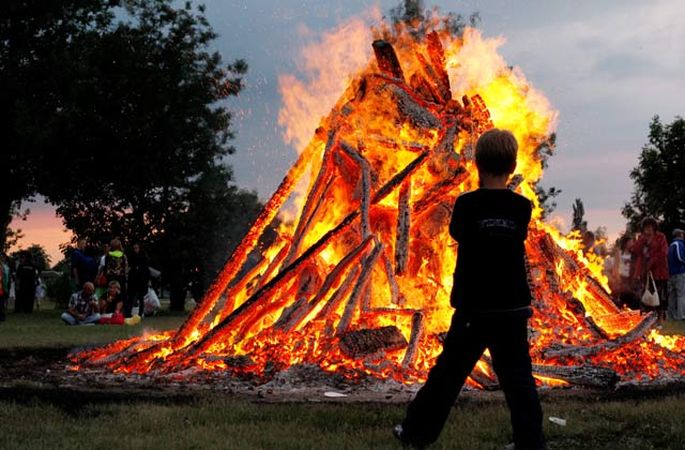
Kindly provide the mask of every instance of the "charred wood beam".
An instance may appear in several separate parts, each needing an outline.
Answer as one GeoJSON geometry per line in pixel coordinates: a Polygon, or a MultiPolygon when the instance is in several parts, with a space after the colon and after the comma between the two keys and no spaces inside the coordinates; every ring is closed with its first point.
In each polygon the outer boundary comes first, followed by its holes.
{"type": "Polygon", "coordinates": [[[381,39],[373,41],[372,45],[377,62],[379,70],[383,73],[394,78],[405,81],[403,72],[395,51],[391,43],[381,39]]]}
{"type": "Polygon", "coordinates": [[[445,90],[439,78],[437,72],[421,53],[417,53],[416,55],[426,76],[427,77],[422,77],[426,82],[426,86],[429,90],[431,97],[435,98],[435,103],[444,104],[450,99],[449,89],[445,90]]]}
{"type": "Polygon", "coordinates": [[[376,353],[382,350],[395,350],[403,348],[407,346],[407,341],[401,333],[399,329],[393,326],[387,326],[382,328],[372,329],[366,329],[347,332],[341,336],[339,345],[340,349],[345,355],[355,358],[376,353]]]}
{"type": "Polygon", "coordinates": [[[403,183],[399,193],[398,206],[398,212],[396,232],[395,253],[395,274],[402,275],[406,272],[408,259],[408,254],[410,226],[410,207],[409,203],[411,192],[411,184],[409,179],[403,183]]]}
{"type": "Polygon", "coordinates": [[[293,235],[292,244],[289,252],[284,262],[284,267],[291,263],[299,250],[301,242],[304,236],[309,228],[324,195],[330,185],[329,183],[332,177],[331,162],[331,155],[336,143],[336,132],[331,132],[328,137],[317,176],[312,186],[307,195],[306,200],[301,212],[297,227],[293,235]]]}
{"type": "Polygon", "coordinates": [[[400,293],[399,288],[390,259],[385,250],[382,255],[385,273],[388,281],[390,292],[391,300],[391,304],[398,305],[400,304],[400,293]]]}
{"type": "Polygon", "coordinates": [[[276,270],[283,262],[287,255],[290,251],[292,244],[284,246],[274,258],[261,276],[258,282],[255,286],[256,290],[260,288],[267,283],[271,276],[276,270]]]}
{"type": "Polygon", "coordinates": [[[383,249],[384,245],[376,239],[375,247],[367,257],[362,265],[361,272],[354,287],[345,307],[344,313],[340,320],[336,329],[336,334],[341,334],[347,331],[355,312],[359,306],[359,302],[367,287],[370,281],[374,266],[383,249]]]}
{"type": "Polygon", "coordinates": [[[575,385],[590,387],[609,388],[613,388],[620,379],[618,374],[614,370],[602,367],[590,365],[576,366],[562,366],[533,364],[533,373],[547,377],[563,380],[575,385]]]}
{"type": "MultiPolygon", "coordinates": [[[[274,264],[274,260],[281,262],[287,253],[288,241],[282,239],[280,244],[277,242],[273,244],[274,246],[283,245],[283,246],[272,261],[270,261],[266,258],[262,258],[254,267],[247,272],[238,280],[229,285],[226,294],[226,299],[220,315],[221,320],[235,308],[235,302],[237,294],[247,287],[248,284],[256,279],[266,267],[264,274],[266,274],[274,264]]],[[[263,274],[261,279],[263,279],[263,274]]]]}
{"type": "Polygon", "coordinates": [[[328,275],[312,300],[303,304],[296,313],[291,314],[287,319],[276,325],[285,331],[290,331],[298,326],[305,320],[307,316],[328,294],[334,284],[339,282],[343,275],[347,272],[351,265],[359,261],[370,248],[373,242],[373,237],[369,235],[360,245],[347,255],[341,259],[332,271],[328,275]]]}
{"type": "Polygon", "coordinates": [[[565,356],[587,356],[614,349],[640,338],[644,336],[654,325],[657,321],[658,317],[654,312],[644,316],[643,320],[635,327],[627,333],[615,339],[607,341],[603,343],[595,345],[579,346],[566,346],[556,345],[547,349],[543,350],[542,354],[545,359],[555,358],[565,356]]]}
{"type": "Polygon", "coordinates": [[[344,152],[350,156],[359,166],[362,172],[361,183],[361,233],[362,239],[366,239],[371,233],[369,212],[371,200],[371,179],[370,166],[367,160],[361,155],[359,151],[345,142],[341,142],[340,145],[344,152]]]}
{"type": "Polygon", "coordinates": [[[428,109],[415,100],[412,96],[408,94],[406,90],[394,84],[389,84],[385,86],[391,93],[397,104],[400,114],[404,117],[417,129],[438,129],[442,125],[439,119],[428,109]]]}
{"type": "Polygon", "coordinates": [[[326,303],[320,312],[316,316],[315,321],[326,319],[330,319],[333,312],[337,310],[341,302],[347,295],[352,288],[354,283],[359,275],[360,268],[357,266],[352,268],[336,291],[326,303]]]}
{"type": "Polygon", "coordinates": [[[439,85],[442,97],[449,101],[452,97],[448,73],[446,72],[444,50],[437,31],[433,31],[426,36],[428,45],[427,46],[430,59],[437,76],[436,81],[439,85]]]}
{"type": "Polygon", "coordinates": [[[440,200],[451,192],[468,178],[469,174],[465,168],[460,166],[458,173],[452,178],[441,181],[432,186],[423,196],[423,197],[413,203],[412,210],[414,217],[418,216],[429,210],[431,206],[438,204],[440,200]]]}
{"type": "Polygon", "coordinates": [[[412,315],[411,332],[408,347],[402,362],[402,367],[405,368],[412,367],[416,360],[419,342],[423,334],[423,315],[421,312],[417,312],[412,315]]]}

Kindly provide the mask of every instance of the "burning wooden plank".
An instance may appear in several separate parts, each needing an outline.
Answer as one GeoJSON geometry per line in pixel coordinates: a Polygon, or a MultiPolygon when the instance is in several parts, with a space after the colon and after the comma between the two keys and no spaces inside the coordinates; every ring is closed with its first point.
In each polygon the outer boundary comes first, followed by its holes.
{"type": "Polygon", "coordinates": [[[402,367],[406,368],[414,366],[416,359],[419,343],[423,334],[423,314],[420,312],[415,312],[412,317],[411,328],[411,332],[408,347],[402,362],[402,367]]]}
{"type": "Polygon", "coordinates": [[[411,185],[409,181],[405,181],[400,190],[398,205],[398,213],[395,248],[395,274],[400,275],[405,273],[407,266],[409,247],[410,219],[410,209],[409,200],[411,193],[411,185]]]}
{"type": "Polygon", "coordinates": [[[339,345],[342,352],[347,355],[354,358],[376,353],[382,350],[395,350],[403,348],[407,346],[407,341],[396,326],[387,326],[376,329],[366,329],[346,332],[341,336],[339,345]]]}
{"type": "Polygon", "coordinates": [[[571,384],[580,386],[604,388],[613,388],[620,379],[618,374],[614,370],[602,367],[590,365],[576,366],[567,366],[547,365],[533,364],[533,373],[547,377],[564,380],[571,384]]]}
{"type": "Polygon", "coordinates": [[[383,73],[404,82],[404,75],[395,51],[392,44],[384,40],[375,40],[372,44],[379,70],[383,73]]]}
{"type": "Polygon", "coordinates": [[[656,313],[652,313],[644,316],[643,320],[635,327],[627,333],[615,339],[606,341],[599,344],[582,346],[578,345],[571,346],[555,345],[545,349],[542,353],[544,357],[550,359],[565,356],[571,356],[575,357],[582,356],[587,356],[614,349],[640,338],[644,336],[654,326],[658,319],[656,313]]]}

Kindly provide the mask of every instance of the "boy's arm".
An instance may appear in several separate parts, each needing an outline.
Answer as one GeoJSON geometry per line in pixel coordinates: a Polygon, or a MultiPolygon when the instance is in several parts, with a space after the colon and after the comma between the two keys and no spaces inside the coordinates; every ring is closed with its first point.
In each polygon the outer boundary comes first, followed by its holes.
{"type": "Polygon", "coordinates": [[[458,197],[455,202],[453,209],[450,223],[449,228],[449,232],[452,238],[459,242],[463,236],[464,224],[464,218],[463,209],[462,205],[460,201],[460,197],[458,197]]]}

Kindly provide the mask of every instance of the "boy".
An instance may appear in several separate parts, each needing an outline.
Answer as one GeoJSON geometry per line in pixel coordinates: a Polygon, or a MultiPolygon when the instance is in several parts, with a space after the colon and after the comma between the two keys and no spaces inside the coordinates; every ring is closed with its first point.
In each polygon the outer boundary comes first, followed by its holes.
{"type": "Polygon", "coordinates": [[[507,181],[516,168],[517,142],[512,132],[493,128],[482,135],[476,144],[476,164],[479,172],[480,188],[460,196],[455,202],[450,227],[450,234],[458,243],[458,258],[450,304],[456,308],[442,351],[423,386],[409,406],[404,422],[394,428],[394,435],[403,443],[418,447],[426,446],[436,440],[466,379],[486,348],[490,351],[494,368],[510,409],[515,449],[544,449],[542,430],[542,413],[533,376],[527,338],[527,322],[532,313],[530,306],[531,295],[527,280],[524,243],[533,206],[529,200],[507,189],[507,181]]]}

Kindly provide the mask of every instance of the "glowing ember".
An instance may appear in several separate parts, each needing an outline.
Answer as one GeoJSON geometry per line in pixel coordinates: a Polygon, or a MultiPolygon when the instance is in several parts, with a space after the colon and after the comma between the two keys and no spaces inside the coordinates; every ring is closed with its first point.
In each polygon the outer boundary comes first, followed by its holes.
{"type": "MultiPolygon", "coordinates": [[[[75,368],[100,367],[117,372],[161,374],[188,370],[240,372],[261,375],[267,367],[282,369],[305,362],[352,377],[364,375],[410,382],[422,381],[441,348],[442,333],[446,332],[453,311],[448,304],[457,249],[447,227],[455,197],[478,186],[472,147],[479,134],[493,126],[512,130],[520,143],[517,171],[510,186],[535,201],[536,210],[526,246],[535,301],[531,343],[537,381],[545,385],[600,384],[665,377],[681,379],[685,373],[684,338],[663,336],[652,329],[654,317],[617,309],[607,294],[601,259],[583,256],[578,239],[568,239],[540,220],[541,209],[533,188],[542,175],[540,146],[548,140],[557,116],[543,95],[530,85],[518,68],[511,69],[496,51],[502,40],[484,39],[477,30],[467,29],[460,38],[440,30],[422,34],[401,26],[374,31],[377,40],[363,51],[357,49],[373,33],[357,24],[343,27],[305,54],[319,73],[310,87],[285,76],[281,81],[287,104],[279,118],[291,142],[305,142],[297,160],[198,307],[178,331],[127,340],[74,356],[75,368]],[[292,225],[282,226],[278,237],[255,267],[243,267],[259,237],[303,180],[308,180],[292,225]],[[328,115],[320,121],[312,139],[300,130],[316,128],[303,115],[322,110],[317,88],[326,90],[324,97],[339,98],[328,115]],[[346,54],[349,65],[326,63],[329,55],[346,54]]],[[[486,388],[496,382],[487,354],[475,367],[470,384],[486,388]]]]}

